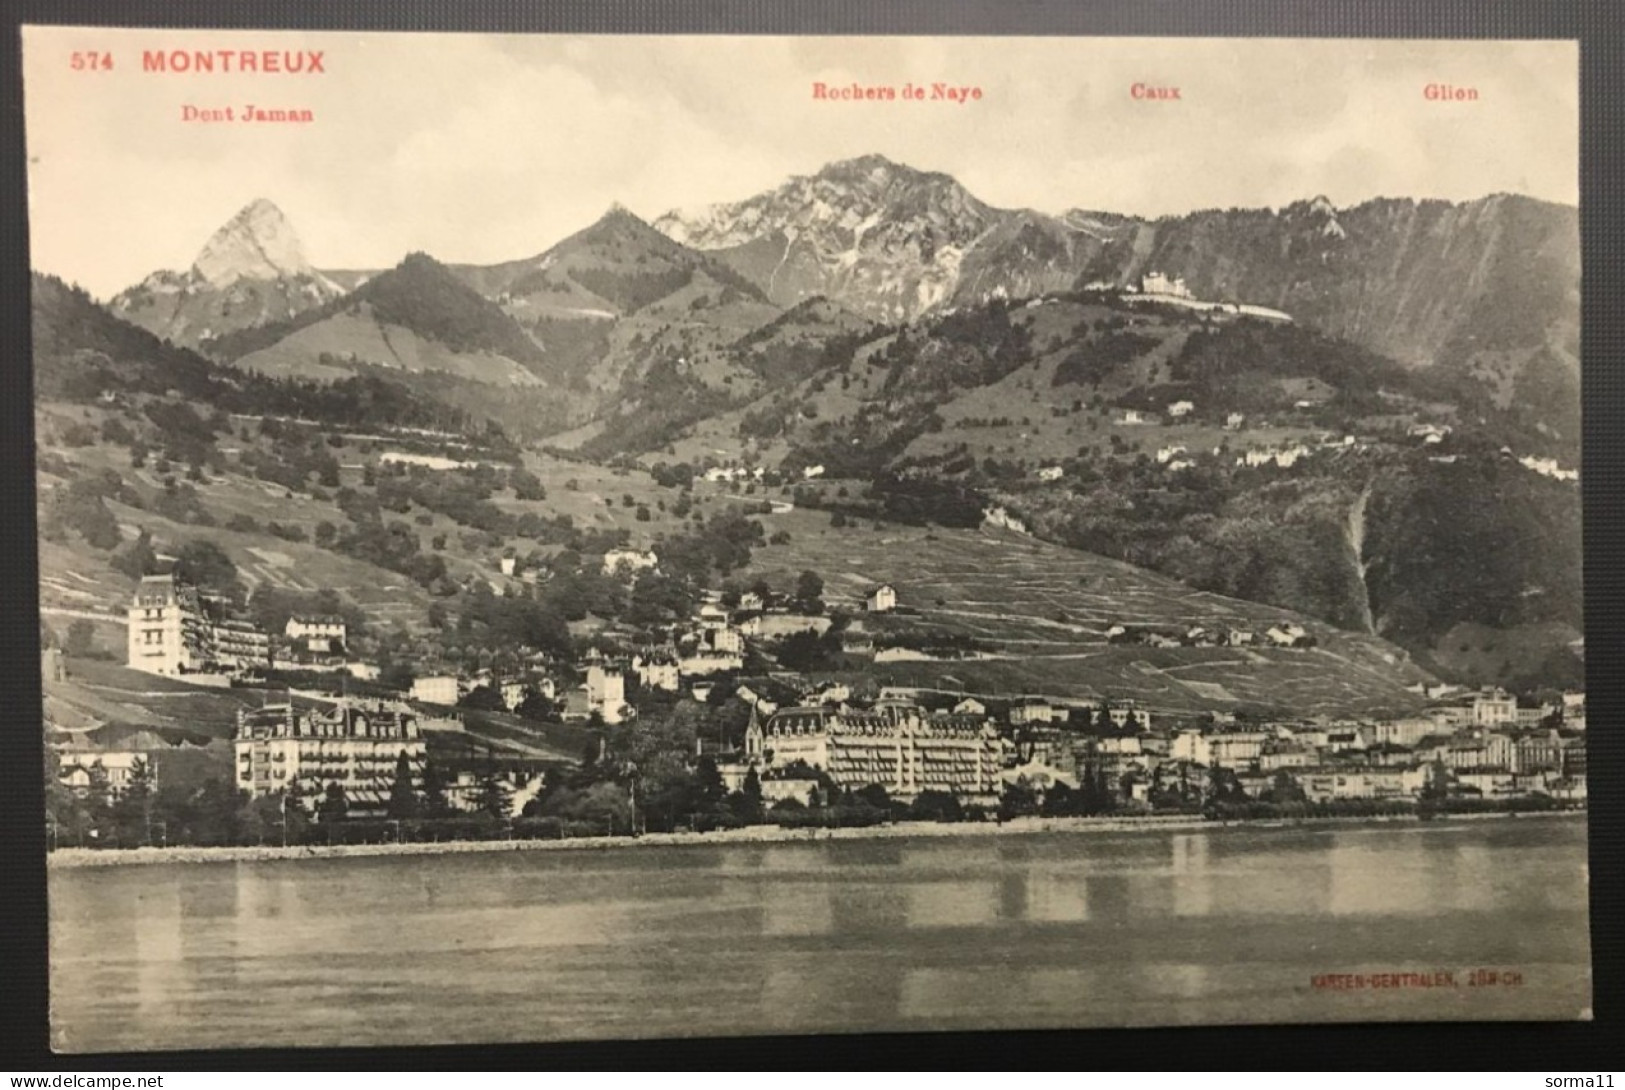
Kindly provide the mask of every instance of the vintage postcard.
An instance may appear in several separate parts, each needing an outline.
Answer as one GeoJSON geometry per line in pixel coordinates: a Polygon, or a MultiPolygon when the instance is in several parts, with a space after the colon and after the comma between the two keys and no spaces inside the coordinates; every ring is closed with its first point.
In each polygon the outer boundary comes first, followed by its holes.
{"type": "Polygon", "coordinates": [[[54,1046],[64,1052],[1140,1025],[1589,1018],[1586,723],[1580,532],[1578,50],[1575,42],[554,36],[24,28],[54,1046]]]}

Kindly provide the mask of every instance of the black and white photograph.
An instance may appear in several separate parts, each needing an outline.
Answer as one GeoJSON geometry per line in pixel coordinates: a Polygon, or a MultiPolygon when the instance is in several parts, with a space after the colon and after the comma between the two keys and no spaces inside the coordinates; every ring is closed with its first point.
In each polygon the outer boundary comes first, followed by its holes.
{"type": "Polygon", "coordinates": [[[1586,698],[1581,543],[1579,48],[1574,41],[1234,38],[649,36],[23,27],[52,1048],[67,1053],[1295,1023],[1589,1021],[1586,698]]]}

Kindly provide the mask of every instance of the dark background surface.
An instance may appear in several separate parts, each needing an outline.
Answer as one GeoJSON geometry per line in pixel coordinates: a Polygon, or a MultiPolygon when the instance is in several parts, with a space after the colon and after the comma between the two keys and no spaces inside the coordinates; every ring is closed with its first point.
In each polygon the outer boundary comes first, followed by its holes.
{"type": "Polygon", "coordinates": [[[1059,0],[841,0],[833,2],[570,0],[551,2],[420,0],[298,2],[165,0],[7,3],[0,59],[0,555],[5,573],[0,605],[0,981],[0,1069],[14,1072],[215,1070],[700,1068],[975,1068],[1403,1070],[1470,1069],[1581,1072],[1616,1069],[1624,1052],[1621,992],[1625,873],[1620,722],[1625,718],[1625,342],[1621,273],[1625,266],[1625,221],[1619,204],[1625,183],[1625,14],[1606,0],[1467,2],[1463,0],[1212,0],[1110,0],[1070,3],[1059,0]],[[384,1050],[245,1051],[53,1058],[47,1047],[46,923],[33,457],[25,182],[18,25],[24,23],[493,32],[1208,36],[1577,39],[1581,40],[1584,450],[1582,481],[1585,515],[1592,930],[1595,1023],[1280,1027],[735,1039],[384,1050]]]}

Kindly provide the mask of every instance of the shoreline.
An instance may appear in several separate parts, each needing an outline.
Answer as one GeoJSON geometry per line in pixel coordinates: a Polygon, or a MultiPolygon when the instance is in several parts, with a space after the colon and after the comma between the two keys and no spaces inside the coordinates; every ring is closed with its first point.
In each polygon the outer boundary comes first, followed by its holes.
{"type": "Polygon", "coordinates": [[[825,829],[794,829],[777,826],[756,826],[703,833],[681,832],[629,836],[390,843],[342,845],[261,845],[209,847],[146,847],[131,849],[61,848],[46,854],[48,870],[133,865],[226,863],[526,851],[598,851],[750,844],[811,844],[835,840],[914,839],[1049,834],[1095,834],[1160,831],[1213,831],[1241,828],[1296,828],[1388,824],[1447,826],[1460,822],[1518,818],[1524,820],[1584,816],[1585,810],[1519,814],[1505,813],[1442,815],[1424,823],[1414,815],[1343,816],[1289,819],[1214,821],[1191,815],[1126,818],[1020,818],[1005,822],[944,823],[906,822],[875,826],[825,829]]]}

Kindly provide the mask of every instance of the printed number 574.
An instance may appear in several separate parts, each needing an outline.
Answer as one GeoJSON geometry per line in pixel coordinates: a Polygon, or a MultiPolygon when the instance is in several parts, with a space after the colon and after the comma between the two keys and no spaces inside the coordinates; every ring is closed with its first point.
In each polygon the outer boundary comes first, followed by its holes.
{"type": "Polygon", "coordinates": [[[113,58],[111,54],[94,51],[70,53],[70,65],[73,70],[113,70],[113,58]]]}

